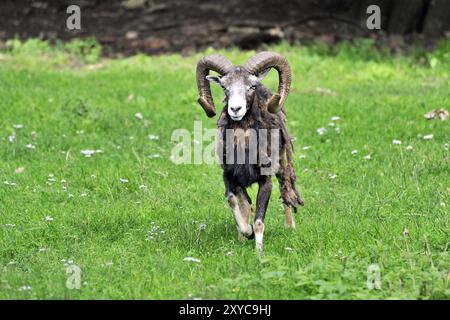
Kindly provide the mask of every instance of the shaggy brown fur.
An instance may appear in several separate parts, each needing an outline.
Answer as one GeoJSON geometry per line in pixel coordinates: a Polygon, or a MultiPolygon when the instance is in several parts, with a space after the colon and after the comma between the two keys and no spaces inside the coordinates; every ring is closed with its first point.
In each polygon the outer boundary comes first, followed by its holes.
{"type": "Polygon", "coordinates": [[[287,131],[284,105],[290,90],[292,73],[287,59],[276,53],[270,52],[260,52],[253,56],[242,66],[235,66],[223,56],[215,55],[204,57],[198,62],[196,71],[199,94],[198,102],[209,117],[213,117],[216,113],[209,82],[217,83],[223,88],[225,105],[218,121],[218,138],[217,153],[223,169],[223,177],[225,188],[225,196],[235,219],[239,238],[246,237],[250,239],[254,238],[257,251],[262,251],[265,225],[264,221],[272,190],[272,176],[276,175],[279,181],[281,196],[285,211],[285,227],[295,229],[295,221],[292,215],[291,208],[296,212],[298,205],[303,205],[303,200],[295,186],[296,178],[293,161],[293,147],[292,140],[287,131]],[[272,68],[278,71],[278,92],[274,95],[260,83],[272,68]],[[251,200],[247,193],[246,188],[256,183],[258,184],[254,222],[250,224],[249,220],[252,212],[251,200]],[[209,75],[210,69],[216,72],[220,75],[209,75]]]}
{"type": "MultiPolygon", "coordinates": [[[[255,92],[251,106],[244,118],[238,122],[232,121],[228,115],[226,105],[223,109],[217,124],[222,139],[221,144],[223,147],[218,150],[219,155],[223,160],[222,168],[224,169],[224,174],[236,181],[238,186],[244,188],[256,182],[260,179],[260,174],[261,164],[253,165],[247,164],[226,164],[226,129],[241,129],[245,132],[248,129],[267,129],[269,143],[267,153],[270,158],[270,129],[280,129],[279,158],[279,168],[276,174],[279,182],[280,192],[282,201],[286,206],[291,207],[297,212],[297,206],[305,204],[296,187],[296,175],[294,170],[292,138],[289,136],[286,124],[285,108],[283,107],[280,112],[274,114],[267,111],[267,104],[269,99],[272,95],[268,89],[259,84],[255,92]]],[[[246,139],[246,148],[248,151],[248,140],[246,139]]],[[[237,150],[236,139],[233,144],[237,150]]]]}

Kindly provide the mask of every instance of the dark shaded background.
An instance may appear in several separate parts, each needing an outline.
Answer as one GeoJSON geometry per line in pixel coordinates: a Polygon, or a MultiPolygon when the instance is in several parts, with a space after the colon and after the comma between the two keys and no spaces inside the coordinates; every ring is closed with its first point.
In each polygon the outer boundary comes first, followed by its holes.
{"type": "Polygon", "coordinates": [[[169,52],[192,52],[209,46],[218,47],[238,46],[244,48],[253,48],[265,43],[272,43],[284,39],[292,43],[316,40],[331,43],[342,40],[351,40],[357,37],[370,37],[390,47],[399,47],[406,46],[416,40],[423,42],[425,46],[432,47],[437,39],[450,35],[450,0],[286,0],[282,1],[268,0],[212,0],[194,1],[172,0],[119,0],[107,1],[93,0],[27,1],[1,0],[0,5],[0,40],[10,39],[16,37],[23,39],[34,37],[51,40],[94,36],[106,48],[106,52],[129,54],[139,52],[155,54],[169,52]],[[66,7],[71,4],[78,4],[82,9],[82,31],[69,31],[66,27],[66,7]],[[371,3],[381,6],[382,20],[382,30],[370,30],[366,28],[367,8],[371,3]]]}

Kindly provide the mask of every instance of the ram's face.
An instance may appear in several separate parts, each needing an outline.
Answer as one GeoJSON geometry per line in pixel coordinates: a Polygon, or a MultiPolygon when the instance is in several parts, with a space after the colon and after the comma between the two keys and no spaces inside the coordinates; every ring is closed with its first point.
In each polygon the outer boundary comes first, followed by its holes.
{"type": "Polygon", "coordinates": [[[243,119],[249,108],[254,96],[256,87],[262,78],[252,75],[245,70],[239,67],[237,67],[231,72],[223,76],[207,76],[207,80],[220,84],[224,92],[224,100],[227,106],[227,111],[230,117],[234,121],[239,121],[243,119]]]}

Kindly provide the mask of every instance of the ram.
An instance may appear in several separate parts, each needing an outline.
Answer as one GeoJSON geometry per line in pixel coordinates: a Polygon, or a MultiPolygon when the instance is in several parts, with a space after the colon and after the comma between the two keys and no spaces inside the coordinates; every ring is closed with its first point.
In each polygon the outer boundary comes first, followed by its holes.
{"type": "Polygon", "coordinates": [[[270,52],[260,52],[251,58],[242,66],[235,66],[220,54],[203,57],[197,64],[196,75],[199,94],[198,101],[209,118],[215,116],[216,111],[211,92],[210,83],[217,83],[223,88],[225,105],[217,122],[218,135],[217,152],[223,171],[223,178],[225,186],[225,196],[234,216],[240,238],[255,239],[257,251],[263,248],[264,220],[272,189],[272,176],[276,175],[279,182],[281,197],[285,212],[285,227],[296,228],[291,209],[297,212],[297,205],[303,205],[303,200],[295,186],[296,176],[294,169],[292,139],[287,132],[285,104],[291,85],[291,69],[286,59],[281,55],[270,52]],[[278,92],[273,95],[261,82],[271,68],[277,69],[279,75],[278,92]],[[245,189],[256,183],[259,187],[256,200],[256,212],[254,212],[251,199],[245,189]],[[255,216],[253,225],[249,221],[253,212],[255,216]],[[210,70],[219,75],[209,75],[210,70]],[[256,156],[252,151],[257,150],[256,156]]]}

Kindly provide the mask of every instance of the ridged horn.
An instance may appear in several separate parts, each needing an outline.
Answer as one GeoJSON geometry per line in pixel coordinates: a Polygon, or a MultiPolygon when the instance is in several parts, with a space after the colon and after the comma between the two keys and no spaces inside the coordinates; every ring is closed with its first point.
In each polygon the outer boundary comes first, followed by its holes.
{"type": "Polygon", "coordinates": [[[268,103],[268,110],[272,113],[277,113],[283,107],[289,93],[290,89],[292,75],[291,74],[291,69],[286,58],[276,53],[266,51],[258,53],[247,61],[244,68],[252,74],[257,75],[267,68],[275,68],[277,71],[279,76],[278,93],[271,97],[268,103]]]}
{"type": "Polygon", "coordinates": [[[234,67],[232,63],[224,57],[220,55],[211,55],[202,58],[197,64],[196,73],[197,83],[199,94],[198,103],[201,105],[208,117],[212,117],[216,115],[216,110],[211,93],[210,84],[206,77],[209,73],[210,70],[214,71],[220,74],[220,75],[224,75],[231,71],[234,67]]]}

